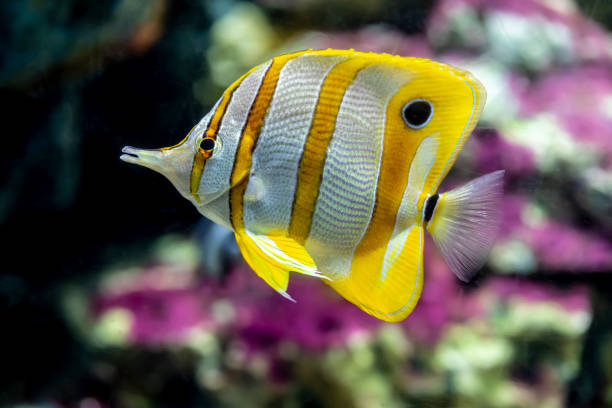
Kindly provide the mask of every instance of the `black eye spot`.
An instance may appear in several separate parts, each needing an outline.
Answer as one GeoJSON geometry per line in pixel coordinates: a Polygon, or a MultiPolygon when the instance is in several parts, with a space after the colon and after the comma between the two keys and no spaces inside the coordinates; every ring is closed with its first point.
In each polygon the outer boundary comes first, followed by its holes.
{"type": "Polygon", "coordinates": [[[418,129],[423,127],[430,121],[433,114],[433,107],[430,102],[423,99],[416,99],[409,102],[403,107],[402,112],[403,119],[408,126],[414,129],[418,129]]]}
{"type": "Polygon", "coordinates": [[[204,138],[200,143],[200,148],[205,151],[209,151],[213,150],[215,146],[215,142],[214,139],[210,138],[204,138]]]}

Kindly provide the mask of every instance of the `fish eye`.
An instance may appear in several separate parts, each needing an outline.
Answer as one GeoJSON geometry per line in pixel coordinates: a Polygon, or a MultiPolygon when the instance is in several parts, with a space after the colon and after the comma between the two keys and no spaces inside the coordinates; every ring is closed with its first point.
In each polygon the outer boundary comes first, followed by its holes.
{"type": "Polygon", "coordinates": [[[433,115],[433,107],[431,103],[424,99],[414,99],[405,104],[402,110],[402,116],[405,122],[410,128],[419,129],[425,126],[431,119],[433,115]]]}
{"type": "Polygon", "coordinates": [[[215,146],[215,141],[213,138],[207,137],[200,141],[200,149],[206,152],[209,152],[213,150],[215,146]]]}

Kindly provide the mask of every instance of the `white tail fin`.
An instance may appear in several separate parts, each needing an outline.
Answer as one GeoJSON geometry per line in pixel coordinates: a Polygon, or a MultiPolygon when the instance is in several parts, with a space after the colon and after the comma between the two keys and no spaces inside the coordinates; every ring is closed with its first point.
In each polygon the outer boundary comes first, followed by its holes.
{"type": "Polygon", "coordinates": [[[484,263],[499,227],[501,211],[501,201],[503,193],[503,181],[504,171],[500,170],[477,178],[462,186],[440,195],[427,228],[443,255],[449,267],[458,278],[466,282],[470,280],[484,263]]]}

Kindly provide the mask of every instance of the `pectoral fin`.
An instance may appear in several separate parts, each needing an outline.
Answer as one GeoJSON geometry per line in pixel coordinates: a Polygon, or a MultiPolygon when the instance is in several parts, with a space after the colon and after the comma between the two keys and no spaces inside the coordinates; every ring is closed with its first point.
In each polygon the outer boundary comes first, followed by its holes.
{"type": "Polygon", "coordinates": [[[279,235],[259,235],[246,231],[236,233],[237,243],[246,261],[257,274],[273,288],[286,298],[293,300],[286,291],[288,286],[289,272],[293,271],[317,277],[324,277],[318,271],[315,263],[302,245],[290,238],[279,235]]]}

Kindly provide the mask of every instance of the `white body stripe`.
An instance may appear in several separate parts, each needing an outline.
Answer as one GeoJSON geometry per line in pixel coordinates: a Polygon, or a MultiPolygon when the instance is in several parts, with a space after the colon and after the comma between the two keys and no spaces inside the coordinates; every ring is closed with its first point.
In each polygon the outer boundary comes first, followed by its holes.
{"type": "Polygon", "coordinates": [[[435,134],[425,138],[419,146],[412,161],[407,184],[405,188],[397,215],[391,239],[387,245],[381,272],[381,281],[384,281],[388,270],[402,250],[407,236],[416,223],[417,205],[420,194],[424,187],[424,184],[435,161],[438,144],[437,135],[435,134]]]}
{"type": "Polygon", "coordinates": [[[286,231],[289,227],[292,210],[292,203],[296,188],[298,171],[303,150],[309,132],[321,87],[325,78],[330,70],[339,63],[347,59],[347,56],[329,56],[305,54],[287,62],[280,72],[276,89],[266,115],[262,129],[252,156],[251,176],[245,193],[244,218],[246,230],[264,234],[272,229],[280,229],[286,231]]]}
{"type": "MultiPolygon", "coordinates": [[[[215,153],[206,161],[200,186],[204,184],[219,186],[218,192],[219,196],[211,202],[202,207],[203,211],[208,218],[217,223],[231,229],[231,225],[229,217],[229,210],[228,191],[230,187],[230,178],[238,145],[251,107],[254,101],[265,74],[271,64],[271,61],[260,66],[243,79],[241,83],[234,91],[221,122],[217,136],[217,140],[221,143],[221,151],[215,153]]],[[[202,202],[208,201],[204,195],[202,202]]],[[[199,131],[204,133],[206,127],[199,131]]]]}
{"type": "Polygon", "coordinates": [[[376,189],[382,154],[387,105],[392,96],[410,79],[406,71],[383,65],[372,65],[361,70],[347,89],[338,112],[335,129],[328,148],[322,179],[313,217],[311,231],[306,243],[306,248],[320,268],[332,276],[345,276],[349,274],[352,257],[359,242],[367,228],[373,212],[376,194],[376,189]]]}

